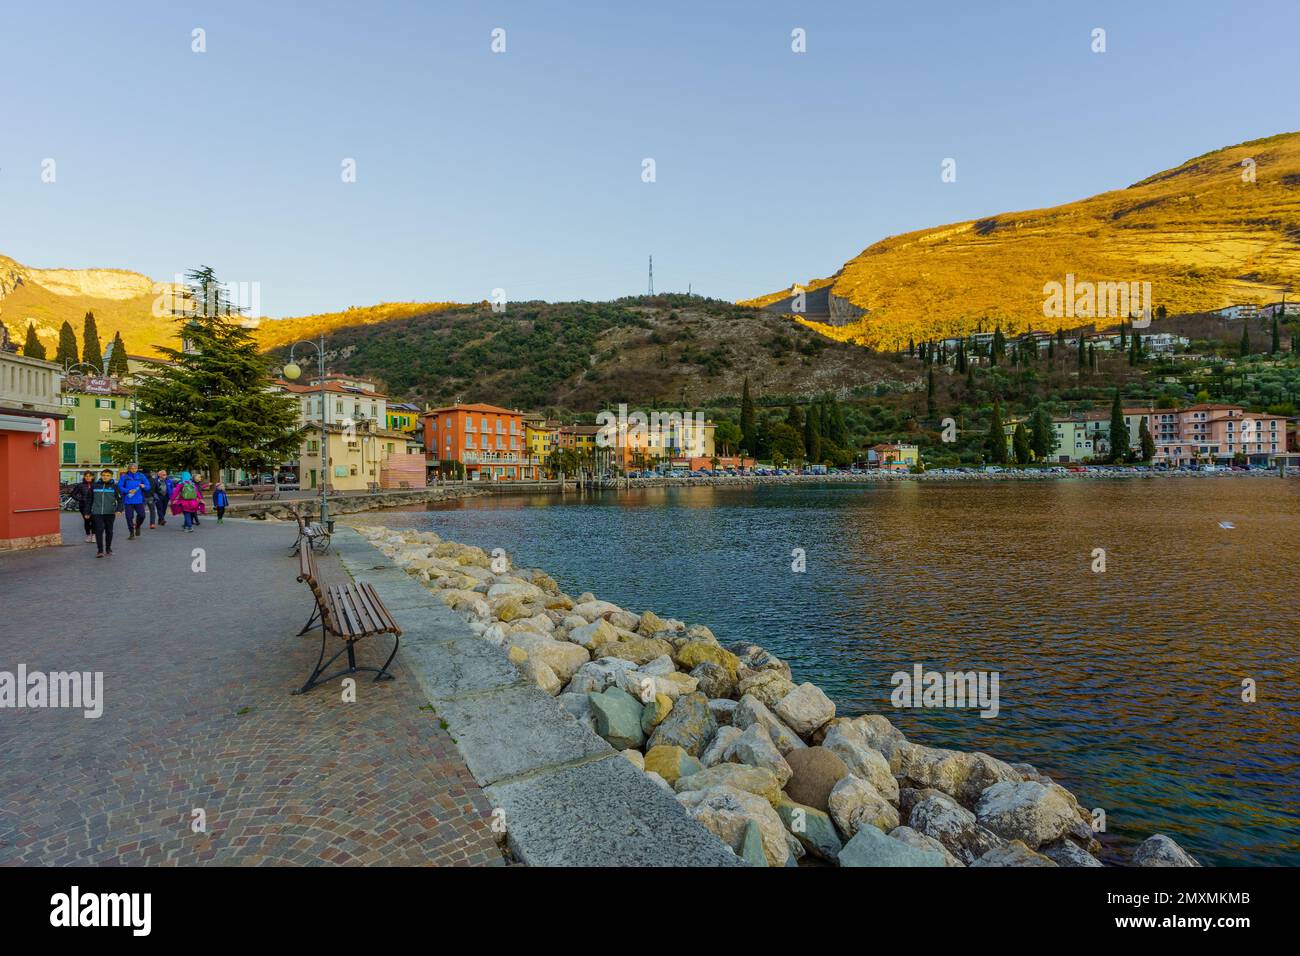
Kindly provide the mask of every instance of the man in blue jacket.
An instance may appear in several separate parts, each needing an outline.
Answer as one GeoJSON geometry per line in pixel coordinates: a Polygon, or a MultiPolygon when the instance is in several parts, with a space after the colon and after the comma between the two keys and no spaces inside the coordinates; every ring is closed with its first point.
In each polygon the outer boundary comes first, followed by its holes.
{"type": "Polygon", "coordinates": [[[145,496],[152,493],[152,487],[147,477],[139,472],[137,463],[132,462],[119,479],[118,487],[122,497],[129,535],[127,540],[133,540],[141,534],[145,517],[145,496]]]}

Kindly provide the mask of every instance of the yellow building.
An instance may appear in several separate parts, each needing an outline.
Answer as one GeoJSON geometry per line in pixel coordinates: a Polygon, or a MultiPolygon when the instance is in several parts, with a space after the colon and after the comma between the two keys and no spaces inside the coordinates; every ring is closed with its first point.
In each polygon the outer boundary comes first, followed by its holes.
{"type": "Polygon", "coordinates": [[[413,434],[420,428],[421,409],[414,404],[388,402],[385,407],[385,426],[387,430],[413,434]]]}
{"type": "Polygon", "coordinates": [[[559,423],[545,420],[542,416],[532,415],[525,415],[523,420],[525,431],[525,447],[529,456],[544,466],[551,456],[559,447],[559,423]]]}
{"type": "Polygon", "coordinates": [[[333,491],[365,491],[381,484],[382,469],[396,456],[417,455],[423,462],[423,449],[418,439],[403,432],[387,430],[351,428],[333,424],[326,426],[328,438],[327,459],[323,466],[320,457],[320,424],[309,425],[300,448],[298,465],[300,487],[304,489],[318,489],[323,474],[327,474],[328,488],[333,491]]]}

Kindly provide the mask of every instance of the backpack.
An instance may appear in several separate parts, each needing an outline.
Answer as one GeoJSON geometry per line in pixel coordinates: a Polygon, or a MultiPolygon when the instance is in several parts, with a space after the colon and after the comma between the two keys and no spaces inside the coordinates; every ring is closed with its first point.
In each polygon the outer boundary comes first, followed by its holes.
{"type": "Polygon", "coordinates": [[[198,496],[197,492],[192,482],[183,483],[180,495],[181,500],[191,501],[196,499],[198,496]]]}

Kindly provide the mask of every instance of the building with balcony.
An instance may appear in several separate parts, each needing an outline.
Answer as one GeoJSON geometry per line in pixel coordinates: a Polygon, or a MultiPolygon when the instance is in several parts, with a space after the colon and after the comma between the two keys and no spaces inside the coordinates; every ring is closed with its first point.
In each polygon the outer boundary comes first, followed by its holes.
{"type": "Polygon", "coordinates": [[[1155,461],[1173,466],[1201,463],[1229,464],[1239,461],[1254,465],[1271,465],[1280,456],[1286,456],[1286,416],[1247,412],[1242,406],[1210,403],[1202,403],[1179,409],[1157,409],[1151,411],[1151,428],[1156,447],[1155,461]]]}
{"type": "Polygon", "coordinates": [[[103,467],[116,468],[109,452],[109,441],[129,441],[132,436],[131,420],[122,417],[121,412],[129,408],[131,390],[117,378],[104,376],[64,375],[60,397],[61,409],[66,416],[59,424],[59,456],[60,480],[64,482],[79,482],[81,473],[88,470],[98,473],[103,467]]]}
{"type": "Polygon", "coordinates": [[[424,444],[429,462],[440,478],[501,481],[536,480],[540,477],[540,466],[527,448],[523,411],[481,404],[457,404],[429,410],[423,414],[424,444]]]}

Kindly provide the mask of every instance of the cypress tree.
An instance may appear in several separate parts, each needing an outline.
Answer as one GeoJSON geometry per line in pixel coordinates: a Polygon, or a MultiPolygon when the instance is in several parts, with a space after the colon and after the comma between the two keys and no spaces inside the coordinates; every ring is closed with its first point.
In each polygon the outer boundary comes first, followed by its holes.
{"type": "Polygon", "coordinates": [[[1248,356],[1251,348],[1248,327],[1248,320],[1243,319],[1243,330],[1239,345],[1239,351],[1241,356],[1248,356]]]}
{"type": "Polygon", "coordinates": [[[958,372],[964,374],[967,370],[967,359],[965,347],[965,340],[963,339],[958,342],[956,357],[956,367],[958,372]]]}
{"type": "Polygon", "coordinates": [[[805,425],[802,413],[797,405],[791,404],[788,409],[786,423],[801,433],[805,425]]]}
{"type": "Polygon", "coordinates": [[[989,429],[985,442],[985,447],[990,463],[997,464],[1006,464],[1008,460],[1008,453],[1007,440],[1001,417],[999,401],[995,398],[992,410],[989,429]]]}
{"type": "Polygon", "coordinates": [[[125,377],[129,374],[129,369],[126,350],[119,331],[115,333],[111,348],[111,352],[106,373],[111,376],[115,376],[120,378],[125,377]]]}
{"type": "Polygon", "coordinates": [[[1077,361],[1078,367],[1081,372],[1085,368],[1086,358],[1086,347],[1084,334],[1081,330],[1078,341],[1078,352],[1077,361]]]}
{"type": "Polygon", "coordinates": [[[1055,354],[1055,340],[1049,338],[1047,354],[1049,360],[1054,360],[1055,354]]]}
{"type": "Polygon", "coordinates": [[[816,463],[820,460],[821,440],[815,408],[810,408],[805,418],[804,441],[806,460],[810,463],[816,463]]]}
{"type": "Polygon", "coordinates": [[[908,353],[909,357],[915,357],[915,344],[913,339],[909,337],[908,346],[908,353]]]}
{"type": "Polygon", "coordinates": [[[93,313],[88,311],[84,316],[82,343],[83,347],[82,356],[83,362],[91,366],[99,373],[103,373],[103,349],[98,335],[96,322],[93,313]]]}
{"type": "Polygon", "coordinates": [[[56,362],[65,368],[78,363],[77,343],[74,331],[69,322],[65,320],[61,325],[58,345],[55,358],[56,362]]]}
{"type": "Polygon", "coordinates": [[[743,450],[750,455],[756,455],[758,449],[756,420],[754,404],[751,398],[749,380],[747,375],[744,380],[740,413],[740,425],[742,436],[743,450]]]}
{"type": "Polygon", "coordinates": [[[933,368],[928,372],[927,391],[927,418],[933,420],[936,416],[935,391],[935,382],[933,368]]]}
{"type": "Polygon", "coordinates": [[[1119,331],[1119,350],[1123,351],[1127,349],[1126,329],[1126,323],[1121,320],[1119,331]]]}
{"type": "Polygon", "coordinates": [[[47,354],[46,349],[37,336],[34,323],[29,321],[26,338],[23,350],[25,356],[41,359],[45,359],[47,354]]]}
{"type": "Polygon", "coordinates": [[[1035,411],[1031,421],[1031,436],[1030,447],[1036,460],[1044,461],[1049,458],[1056,445],[1056,440],[1052,421],[1045,408],[1040,405],[1035,411]]]}
{"type": "Polygon", "coordinates": [[[1114,394],[1110,420],[1110,441],[1111,447],[1110,462],[1115,463],[1122,462],[1129,452],[1129,446],[1127,426],[1124,420],[1120,391],[1117,387],[1114,394]]]}
{"type": "Polygon", "coordinates": [[[1098,363],[1095,345],[1089,343],[1089,364],[1092,371],[1096,372],[1098,368],[1098,363]]]}
{"type": "Polygon", "coordinates": [[[1147,462],[1152,460],[1156,451],[1155,442],[1149,430],[1145,417],[1140,423],[1139,438],[1141,449],[1142,461],[1147,462]]]}
{"type": "Polygon", "coordinates": [[[1272,332],[1271,351],[1274,355],[1280,352],[1280,333],[1278,319],[1274,314],[1272,325],[1272,332]]]}
{"type": "Polygon", "coordinates": [[[1023,466],[1029,464],[1031,460],[1029,436],[1023,422],[1018,422],[1014,429],[1012,442],[1016,465],[1023,466]]]}

